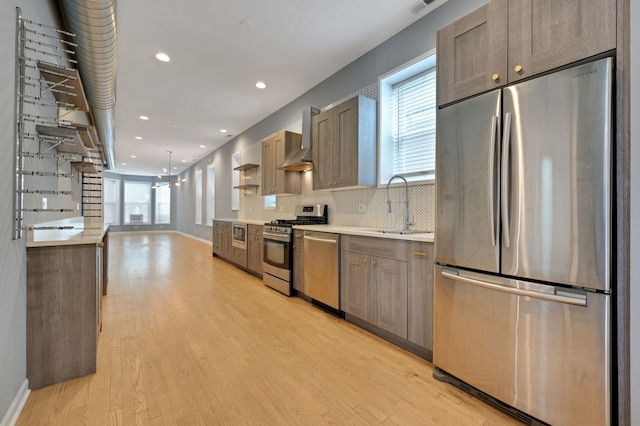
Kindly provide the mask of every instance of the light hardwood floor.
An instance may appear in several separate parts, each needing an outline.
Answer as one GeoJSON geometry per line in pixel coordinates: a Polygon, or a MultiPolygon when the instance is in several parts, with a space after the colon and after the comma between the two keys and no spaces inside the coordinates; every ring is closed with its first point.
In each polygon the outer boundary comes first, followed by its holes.
{"type": "Polygon", "coordinates": [[[103,326],[98,349],[97,373],[32,392],[17,425],[131,425],[135,424],[200,425],[321,425],[326,424],[383,425],[507,425],[520,423],[452,386],[438,382],[431,377],[431,363],[372,335],[298,298],[288,298],[264,286],[262,281],[211,256],[211,245],[176,233],[113,233],[111,237],[109,294],[103,299],[103,326]]]}

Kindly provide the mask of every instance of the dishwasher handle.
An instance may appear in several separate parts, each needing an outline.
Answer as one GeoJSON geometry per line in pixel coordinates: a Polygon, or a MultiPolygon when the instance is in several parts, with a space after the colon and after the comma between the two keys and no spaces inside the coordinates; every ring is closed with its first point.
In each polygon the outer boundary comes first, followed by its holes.
{"type": "Polygon", "coordinates": [[[316,241],[317,242],[329,244],[337,244],[337,239],[329,239],[313,237],[305,235],[304,238],[306,240],[316,241]]]}
{"type": "Polygon", "coordinates": [[[579,297],[574,297],[551,294],[547,294],[529,290],[525,290],[511,287],[507,287],[468,277],[459,275],[443,270],[440,274],[446,278],[468,284],[483,288],[521,296],[530,297],[555,302],[563,303],[580,306],[587,306],[587,299],[586,295],[579,297]]]}

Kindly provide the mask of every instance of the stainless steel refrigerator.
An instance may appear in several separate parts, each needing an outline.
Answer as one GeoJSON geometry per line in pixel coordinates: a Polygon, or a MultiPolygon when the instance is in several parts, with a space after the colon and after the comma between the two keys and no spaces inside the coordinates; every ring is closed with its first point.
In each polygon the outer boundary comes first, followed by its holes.
{"type": "Polygon", "coordinates": [[[487,401],[513,407],[531,417],[554,425],[583,424],[610,424],[611,399],[612,189],[612,59],[605,58],[487,93],[441,109],[437,116],[437,223],[435,236],[434,351],[435,374],[476,388],[487,401]]]}

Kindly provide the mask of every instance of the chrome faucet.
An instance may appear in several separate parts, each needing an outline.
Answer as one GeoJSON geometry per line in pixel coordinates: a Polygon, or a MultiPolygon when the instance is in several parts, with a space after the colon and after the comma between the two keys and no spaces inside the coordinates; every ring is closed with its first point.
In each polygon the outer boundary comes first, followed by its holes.
{"type": "Polygon", "coordinates": [[[392,203],[402,203],[399,201],[391,201],[389,194],[389,188],[392,181],[397,178],[404,180],[405,190],[405,198],[404,202],[405,208],[404,221],[404,225],[403,229],[408,231],[409,227],[414,223],[409,221],[409,208],[408,185],[407,180],[403,176],[399,175],[393,175],[389,180],[386,188],[388,209],[388,213],[393,212],[391,207],[392,203]]]}

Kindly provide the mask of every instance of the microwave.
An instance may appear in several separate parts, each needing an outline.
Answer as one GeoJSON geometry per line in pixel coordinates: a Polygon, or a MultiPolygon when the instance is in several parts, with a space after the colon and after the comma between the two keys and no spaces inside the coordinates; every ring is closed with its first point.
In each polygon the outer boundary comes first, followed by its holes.
{"type": "Polygon", "coordinates": [[[232,223],[232,246],[237,247],[242,249],[246,249],[247,235],[247,225],[242,223],[232,223]]]}

